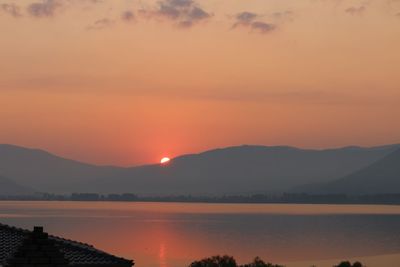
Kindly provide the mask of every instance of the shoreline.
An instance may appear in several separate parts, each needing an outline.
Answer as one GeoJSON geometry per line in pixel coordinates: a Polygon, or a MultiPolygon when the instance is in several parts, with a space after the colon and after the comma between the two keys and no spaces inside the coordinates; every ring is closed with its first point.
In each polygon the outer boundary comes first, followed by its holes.
{"type": "Polygon", "coordinates": [[[160,203],[183,204],[225,204],[256,205],[262,205],[266,204],[277,205],[323,205],[348,206],[356,205],[365,206],[400,206],[400,203],[373,203],[375,202],[367,203],[355,202],[341,203],[329,202],[331,203],[321,202],[223,202],[201,201],[170,201],[148,200],[129,201],[119,200],[114,201],[108,200],[57,200],[35,199],[0,199],[0,202],[73,202],[80,203],[78,202],[99,203],[160,203]]]}

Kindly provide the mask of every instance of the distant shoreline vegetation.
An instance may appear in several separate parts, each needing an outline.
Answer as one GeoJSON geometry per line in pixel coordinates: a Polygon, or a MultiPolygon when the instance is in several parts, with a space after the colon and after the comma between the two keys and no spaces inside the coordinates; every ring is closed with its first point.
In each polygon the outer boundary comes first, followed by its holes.
{"type": "MultiPolygon", "coordinates": [[[[231,256],[226,255],[222,256],[219,255],[210,257],[201,260],[192,262],[188,267],[286,267],[283,265],[268,263],[264,262],[261,258],[257,257],[250,263],[242,265],[237,264],[236,260],[231,256]]],[[[353,263],[347,261],[343,261],[338,264],[332,267],[367,267],[361,263],[357,261],[353,263]]],[[[310,267],[316,267],[314,264],[310,267]]]]}
{"type": "Polygon", "coordinates": [[[68,195],[61,195],[45,193],[31,195],[9,196],[0,196],[0,200],[38,201],[112,201],[135,202],[176,202],[199,203],[251,203],[255,204],[259,203],[284,204],[375,204],[400,205],[400,194],[386,194],[364,195],[357,195],[359,196],[340,194],[326,194],[322,195],[306,194],[290,194],[272,195],[264,194],[242,195],[228,195],[216,197],[208,196],[175,195],[167,196],[140,196],[131,193],[119,194],[76,193],[68,195]]]}

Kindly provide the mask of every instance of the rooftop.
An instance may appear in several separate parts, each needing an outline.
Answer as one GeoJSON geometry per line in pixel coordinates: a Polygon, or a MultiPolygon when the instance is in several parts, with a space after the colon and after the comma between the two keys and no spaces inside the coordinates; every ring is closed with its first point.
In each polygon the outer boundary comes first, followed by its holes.
{"type": "Polygon", "coordinates": [[[111,255],[105,252],[99,250],[90,245],[66,239],[48,234],[44,232],[42,227],[35,227],[33,231],[26,230],[2,224],[0,224],[0,266],[32,266],[66,266],[89,267],[130,267],[134,265],[133,261],[111,255]]]}

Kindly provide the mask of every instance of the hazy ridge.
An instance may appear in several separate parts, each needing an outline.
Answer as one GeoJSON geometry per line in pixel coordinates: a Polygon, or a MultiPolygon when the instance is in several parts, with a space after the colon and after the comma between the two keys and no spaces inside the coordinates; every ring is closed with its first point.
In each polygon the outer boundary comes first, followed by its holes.
{"type": "Polygon", "coordinates": [[[394,193],[400,193],[400,148],[390,154],[366,167],[356,171],[342,178],[320,185],[312,185],[308,188],[304,186],[304,191],[316,193],[335,193],[358,194],[371,194],[394,193]]]}
{"type": "MultiPolygon", "coordinates": [[[[62,158],[42,150],[32,149],[9,145],[0,145],[0,174],[21,186],[29,187],[38,192],[64,193],[79,192],[110,193],[133,193],[143,195],[213,195],[259,193],[275,193],[291,191],[295,188],[301,188],[305,191],[314,191],[316,187],[315,183],[341,188],[332,181],[346,177],[375,163],[396,150],[400,145],[390,145],[367,148],[357,147],[349,147],[319,150],[311,149],[302,149],[285,146],[251,146],[247,145],[210,150],[199,154],[184,155],[171,160],[170,164],[164,165],[157,164],[126,168],[109,166],[99,166],[62,158]],[[305,188],[303,184],[313,184],[305,188]]],[[[366,176],[366,172],[375,172],[375,180],[379,170],[372,168],[357,175],[361,177],[366,176]]],[[[391,186],[392,191],[400,192],[400,188],[391,186]]],[[[399,169],[393,169],[393,176],[396,181],[396,173],[399,169]]],[[[379,192],[385,192],[385,182],[379,192]]],[[[398,154],[394,153],[392,157],[398,158],[398,154]]],[[[357,178],[359,183],[362,178],[357,178]]]]}

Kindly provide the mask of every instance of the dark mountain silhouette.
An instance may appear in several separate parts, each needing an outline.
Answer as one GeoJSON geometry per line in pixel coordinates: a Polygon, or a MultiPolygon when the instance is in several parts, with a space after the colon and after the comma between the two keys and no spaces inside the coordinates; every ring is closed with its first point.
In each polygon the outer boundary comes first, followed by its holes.
{"type": "Polygon", "coordinates": [[[19,185],[16,183],[8,179],[1,176],[0,177],[0,196],[12,196],[25,195],[34,193],[34,191],[33,190],[23,186],[19,185]]]}
{"type": "Polygon", "coordinates": [[[59,157],[42,150],[30,149],[8,145],[0,145],[0,174],[10,179],[18,184],[32,188],[36,191],[55,193],[89,192],[98,193],[133,193],[141,195],[189,195],[212,195],[256,193],[283,192],[301,184],[331,181],[365,167],[394,151],[400,145],[392,145],[369,148],[351,147],[321,150],[301,149],[282,146],[269,147],[265,146],[242,146],[211,150],[198,154],[186,155],[172,159],[166,166],[158,164],[127,168],[91,165],[59,157]]]}
{"type": "Polygon", "coordinates": [[[305,191],[316,193],[330,193],[363,194],[381,194],[400,193],[400,148],[390,154],[366,167],[356,171],[340,179],[328,183],[311,185],[308,188],[304,187],[305,191]]]}
{"type": "Polygon", "coordinates": [[[151,165],[127,169],[121,172],[119,176],[111,179],[100,179],[93,188],[97,192],[109,192],[122,193],[127,191],[149,195],[187,194],[198,195],[210,195],[283,192],[304,183],[323,182],[330,181],[351,173],[356,170],[364,167],[392,152],[397,146],[389,146],[370,148],[349,147],[337,149],[317,150],[307,150],[281,146],[274,147],[256,146],[238,146],[208,151],[200,154],[182,156],[174,159],[167,165],[151,165]]]}
{"type": "Polygon", "coordinates": [[[84,191],[90,188],[78,188],[76,184],[81,184],[82,182],[94,180],[103,177],[107,177],[121,168],[92,165],[62,158],[51,154],[43,150],[26,148],[10,145],[0,145],[0,175],[7,177],[17,183],[32,188],[36,191],[45,192],[69,192],[78,189],[84,191]]]}

